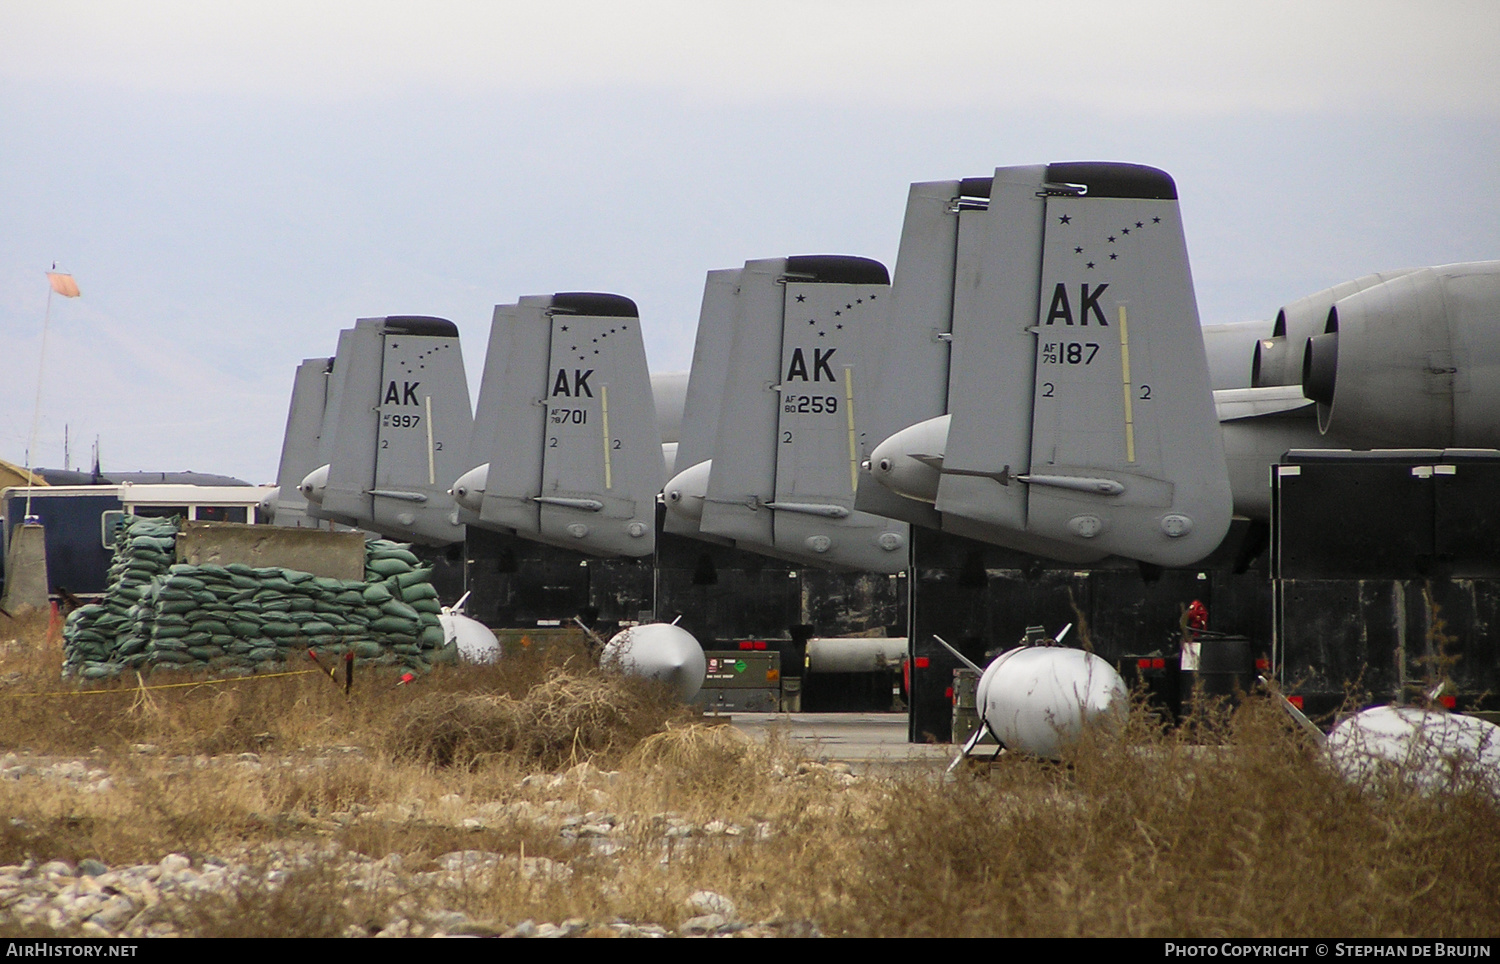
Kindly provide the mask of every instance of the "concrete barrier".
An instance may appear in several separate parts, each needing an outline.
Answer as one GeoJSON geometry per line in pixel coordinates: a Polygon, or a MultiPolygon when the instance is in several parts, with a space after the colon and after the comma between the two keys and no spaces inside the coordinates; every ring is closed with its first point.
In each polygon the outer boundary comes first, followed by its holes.
{"type": "Polygon", "coordinates": [[[177,561],[193,565],[224,565],[239,563],[257,568],[281,567],[344,580],[364,580],[365,538],[360,531],[335,531],[219,522],[185,521],[176,542],[177,561]]]}
{"type": "Polygon", "coordinates": [[[49,600],[45,540],[45,527],[38,524],[23,524],[14,527],[10,533],[6,557],[4,594],[0,601],[0,607],[17,618],[34,610],[46,610],[49,600]]]}

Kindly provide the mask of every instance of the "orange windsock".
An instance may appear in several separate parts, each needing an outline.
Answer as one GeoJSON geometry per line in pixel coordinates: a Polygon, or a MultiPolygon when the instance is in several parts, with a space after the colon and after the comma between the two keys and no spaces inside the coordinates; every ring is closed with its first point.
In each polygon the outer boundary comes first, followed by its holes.
{"type": "Polygon", "coordinates": [[[48,271],[47,274],[52,290],[63,297],[80,297],[80,291],[76,282],[70,273],[48,271]]]}

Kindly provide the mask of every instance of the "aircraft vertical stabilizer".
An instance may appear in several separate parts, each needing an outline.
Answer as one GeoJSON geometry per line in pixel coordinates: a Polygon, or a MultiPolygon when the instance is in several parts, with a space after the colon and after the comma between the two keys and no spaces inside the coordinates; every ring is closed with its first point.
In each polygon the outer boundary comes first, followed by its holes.
{"type": "Polygon", "coordinates": [[[720,418],[720,407],[727,382],[734,339],[734,315],[742,269],[717,269],[708,272],[701,306],[672,475],[666,487],[667,510],[663,525],[664,531],[714,541],[726,541],[701,533],[699,526],[699,516],[720,418]],[[700,482],[692,486],[683,486],[679,482],[687,471],[700,482]]]}
{"type": "MultiPolygon", "coordinates": [[[[984,207],[973,202],[974,197],[989,197],[989,178],[911,184],[885,323],[867,339],[866,366],[872,373],[863,417],[872,446],[904,428],[946,414],[954,290],[954,265],[958,247],[960,219],[969,219],[984,207]]],[[[941,519],[929,504],[900,496],[864,474],[856,497],[858,509],[939,529],[941,519]]]]}
{"type": "MultiPolygon", "coordinates": [[[[517,305],[496,305],[494,310],[472,430],[465,450],[466,460],[471,463],[488,458],[495,452],[503,431],[502,398],[506,377],[505,369],[512,335],[515,329],[514,318],[517,305]]],[[[463,489],[466,482],[477,481],[477,497],[482,498],[483,480],[466,473],[453,488],[459,506],[460,520],[469,525],[480,522],[478,502],[465,497],[471,494],[463,489]]],[[[487,477],[489,465],[475,471],[480,476],[487,477]]]]}
{"type": "MultiPolygon", "coordinates": [[[[957,216],[946,414],[908,425],[882,441],[870,460],[873,479],[911,500],[936,506],[944,529],[1038,554],[1081,562],[1115,554],[1159,565],[1186,565],[1212,552],[1228,527],[1231,497],[1174,185],[1169,175],[1151,168],[1109,162],[998,169],[986,193],[980,185],[954,195],[950,211],[957,216]]],[[[938,318],[893,317],[890,324],[941,335],[942,307],[931,299],[938,318]]],[[[937,242],[912,246],[916,255],[941,265],[948,249],[937,242]]]]}
{"type": "Polygon", "coordinates": [[[990,211],[1014,210],[1016,244],[996,251],[1003,278],[984,305],[996,331],[990,342],[1000,366],[989,375],[1005,403],[1031,418],[997,418],[994,409],[969,408],[955,392],[946,472],[983,467],[991,478],[945,476],[939,488],[938,509],[962,505],[963,515],[1011,529],[1020,520],[1029,534],[1163,565],[1189,564],[1213,551],[1227,530],[1232,504],[1174,184],[1167,174],[1151,168],[1119,164],[1050,164],[1041,183],[997,171],[996,193],[1007,199],[990,211]],[[948,498],[950,483],[962,479],[963,500],[948,498]],[[976,499],[975,483],[982,481],[991,489],[989,501],[976,499]]]}
{"type": "Polygon", "coordinates": [[[472,452],[472,459],[490,456],[479,517],[482,525],[512,530],[525,538],[602,555],[648,556],[654,551],[655,499],[664,479],[662,446],[636,306],[630,299],[611,294],[564,293],[522,299],[514,309],[496,308],[482,402],[486,418],[494,418],[492,449],[472,452]]]}
{"type": "Polygon", "coordinates": [[[412,316],[360,319],[346,341],[350,358],[339,390],[336,435],[332,440],[321,514],[394,537],[434,545],[450,544],[464,538],[455,507],[446,489],[463,464],[463,450],[472,431],[472,413],[456,326],[443,319],[412,316]]]}
{"type": "Polygon", "coordinates": [[[270,506],[275,524],[286,527],[315,526],[317,521],[308,518],[308,501],[300,489],[302,478],[322,464],[318,459],[320,437],[324,422],[330,374],[334,363],[334,357],[305,359],[296,370],[277,478],[277,489],[270,506]]]}
{"type": "Polygon", "coordinates": [[[1038,196],[1046,172],[1041,166],[999,169],[992,181],[987,210],[959,213],[959,246],[954,270],[953,355],[948,384],[948,411],[953,414],[936,505],[940,512],[1016,530],[1026,529],[1027,497],[1026,487],[1009,485],[1005,473],[1028,462],[1036,337],[1033,327],[1038,299],[1037,280],[1041,270],[1044,198],[1038,196]]]}
{"type": "Polygon", "coordinates": [[[734,333],[701,526],[703,532],[733,539],[739,547],[836,567],[892,573],[905,569],[908,538],[905,524],[853,509],[860,466],[868,447],[860,417],[868,371],[861,365],[861,347],[866,332],[879,329],[890,287],[885,266],[867,259],[837,256],[806,256],[747,262],[740,276],[734,316],[734,333]]]}
{"type": "Polygon", "coordinates": [[[351,328],[340,330],[335,354],[328,379],[325,409],[318,443],[317,468],[304,477],[299,488],[309,502],[307,512],[308,518],[350,525],[354,523],[350,517],[337,515],[323,504],[331,464],[337,453],[337,438],[341,414],[345,407],[346,388],[351,368],[364,368],[378,372],[378,345],[372,333],[351,328]],[[355,365],[356,355],[361,360],[355,365]]]}

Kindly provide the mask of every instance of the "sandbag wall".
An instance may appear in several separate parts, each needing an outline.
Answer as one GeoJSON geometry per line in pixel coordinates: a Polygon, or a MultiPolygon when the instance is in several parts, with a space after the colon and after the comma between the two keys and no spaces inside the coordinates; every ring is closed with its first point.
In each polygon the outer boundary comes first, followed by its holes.
{"type": "Polygon", "coordinates": [[[335,579],[282,568],[254,568],[241,564],[193,566],[175,563],[176,519],[127,518],[118,538],[104,603],[79,608],[68,616],[64,630],[64,674],[90,678],[108,677],[129,668],[208,670],[229,675],[272,669],[279,662],[306,661],[309,648],[330,664],[352,650],[361,663],[398,664],[425,670],[440,654],[444,636],[437,617],[441,610],[429,572],[404,545],[376,539],[366,543],[366,578],[363,582],[335,579]]]}

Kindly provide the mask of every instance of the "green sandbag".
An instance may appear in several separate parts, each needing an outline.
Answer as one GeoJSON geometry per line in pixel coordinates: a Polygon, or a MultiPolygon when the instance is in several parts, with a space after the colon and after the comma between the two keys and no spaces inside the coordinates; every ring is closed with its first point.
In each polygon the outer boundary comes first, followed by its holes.
{"type": "Polygon", "coordinates": [[[395,578],[399,586],[404,590],[419,584],[430,582],[431,569],[423,568],[406,573],[398,574],[395,578]]]}
{"type": "Polygon", "coordinates": [[[419,559],[409,550],[402,548],[380,548],[369,552],[367,557],[371,560],[378,560],[397,559],[405,562],[411,566],[419,565],[419,559]]]}
{"type": "Polygon", "coordinates": [[[395,616],[385,616],[371,622],[370,629],[376,632],[410,638],[417,636],[421,625],[415,621],[395,616]]]}
{"type": "Polygon", "coordinates": [[[437,599],[439,594],[430,581],[424,581],[415,584],[403,587],[402,598],[406,603],[413,603],[420,600],[437,599]]]}
{"type": "Polygon", "coordinates": [[[414,621],[418,619],[418,612],[406,603],[393,599],[380,606],[381,612],[387,616],[393,616],[414,621]]]}
{"type": "Polygon", "coordinates": [[[374,559],[366,563],[366,569],[383,577],[387,577],[407,573],[412,570],[412,565],[401,559],[374,559]]]}

